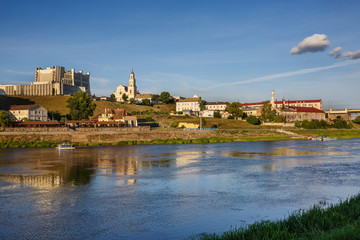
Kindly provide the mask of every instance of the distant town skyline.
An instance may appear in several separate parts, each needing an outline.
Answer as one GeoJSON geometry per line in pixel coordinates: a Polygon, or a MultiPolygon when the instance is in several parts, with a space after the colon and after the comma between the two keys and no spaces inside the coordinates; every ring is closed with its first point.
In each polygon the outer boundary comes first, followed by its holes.
{"type": "Polygon", "coordinates": [[[250,2],[228,1],[139,1],[135,3],[118,1],[88,1],[84,2],[64,0],[60,3],[41,1],[34,2],[22,1],[2,1],[0,11],[0,84],[28,84],[35,80],[35,67],[63,66],[67,69],[73,68],[91,73],[90,84],[92,93],[100,96],[112,94],[120,83],[126,85],[133,68],[136,77],[138,90],[142,93],[151,93],[158,94],[163,91],[167,91],[176,96],[190,97],[195,94],[209,101],[230,101],[253,102],[271,99],[271,90],[275,89],[275,99],[322,99],[324,109],[332,106],[336,108],[359,108],[360,70],[360,16],[358,12],[360,1],[262,1],[250,2]]]}

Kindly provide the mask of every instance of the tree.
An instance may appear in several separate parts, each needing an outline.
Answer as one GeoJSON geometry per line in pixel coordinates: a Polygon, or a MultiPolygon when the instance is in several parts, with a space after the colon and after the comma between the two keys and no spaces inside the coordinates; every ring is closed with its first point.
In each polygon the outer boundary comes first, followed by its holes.
{"type": "Polygon", "coordinates": [[[156,105],[159,101],[160,97],[160,95],[154,94],[151,99],[153,103],[154,102],[156,105]]]}
{"type": "Polygon", "coordinates": [[[274,121],[277,123],[285,123],[286,121],[285,122],[285,117],[282,115],[277,115],[274,117],[274,121]]]}
{"type": "Polygon", "coordinates": [[[122,99],[125,101],[123,102],[127,102],[128,98],[128,96],[124,93],[122,96],[122,99]]]}
{"type": "Polygon", "coordinates": [[[163,104],[166,104],[170,102],[170,94],[169,92],[165,92],[165,91],[161,93],[159,99],[163,104]]]}
{"type": "Polygon", "coordinates": [[[252,115],[246,118],[246,122],[247,122],[253,125],[259,125],[260,123],[259,117],[258,119],[256,116],[252,116],[252,115]]]}
{"type": "Polygon", "coordinates": [[[272,106],[270,102],[271,101],[265,101],[262,106],[261,115],[261,119],[265,122],[275,121],[274,120],[274,116],[275,118],[274,112],[272,110],[272,106]]]}
{"type": "Polygon", "coordinates": [[[6,111],[0,110],[0,125],[1,127],[5,127],[9,126],[9,124],[13,122],[13,119],[11,117],[10,113],[9,113],[6,111]]]}
{"type": "Polygon", "coordinates": [[[243,116],[243,111],[241,110],[242,104],[239,102],[233,102],[226,107],[226,111],[227,111],[232,114],[233,117],[237,119],[238,119],[238,118],[243,116]]]}
{"type": "Polygon", "coordinates": [[[355,123],[360,123],[360,116],[358,116],[352,121],[355,123]]]}
{"type": "Polygon", "coordinates": [[[132,104],[136,104],[136,102],[134,98],[130,98],[129,103],[132,104]]]}
{"type": "Polygon", "coordinates": [[[116,102],[116,98],[114,94],[111,94],[110,97],[110,101],[112,102],[116,102]]]}
{"type": "Polygon", "coordinates": [[[93,101],[90,95],[85,92],[78,91],[71,97],[66,101],[68,103],[66,107],[70,109],[70,113],[71,119],[76,120],[89,119],[89,116],[92,116],[94,111],[96,107],[96,105],[93,101]]]}
{"type": "Polygon", "coordinates": [[[214,113],[214,118],[221,118],[221,116],[220,112],[216,111],[214,113]]]}
{"type": "Polygon", "coordinates": [[[151,106],[151,101],[148,99],[142,99],[142,105],[151,106]]]}

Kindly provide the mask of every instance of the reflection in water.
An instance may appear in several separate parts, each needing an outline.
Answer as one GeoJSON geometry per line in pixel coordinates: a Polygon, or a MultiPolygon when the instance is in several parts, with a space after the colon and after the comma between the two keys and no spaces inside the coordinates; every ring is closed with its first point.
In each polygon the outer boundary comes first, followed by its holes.
{"type": "Polygon", "coordinates": [[[74,151],[60,151],[53,149],[32,149],[0,150],[0,220],[0,236],[4,238],[23,239],[39,238],[82,239],[86,238],[109,239],[185,239],[189,236],[203,232],[220,232],[228,230],[234,224],[249,223],[262,219],[281,218],[295,209],[306,208],[320,200],[329,200],[334,202],[358,191],[360,161],[359,140],[327,142],[298,141],[243,143],[181,145],[127,146],[84,148],[79,148],[74,151]]]}

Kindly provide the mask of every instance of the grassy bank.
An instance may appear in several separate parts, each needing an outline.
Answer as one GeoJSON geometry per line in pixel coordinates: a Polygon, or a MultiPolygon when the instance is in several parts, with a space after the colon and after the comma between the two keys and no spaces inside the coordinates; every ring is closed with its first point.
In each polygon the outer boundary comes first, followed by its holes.
{"type": "Polygon", "coordinates": [[[213,239],[220,239],[224,240],[231,239],[360,239],[360,194],[357,195],[337,204],[328,206],[325,209],[324,204],[318,204],[312,207],[308,210],[300,210],[294,213],[284,220],[272,221],[260,221],[245,227],[236,228],[234,229],[219,235],[215,234],[205,235],[194,239],[208,240],[213,239]]]}
{"type": "MultiPolygon", "coordinates": [[[[166,139],[155,139],[147,141],[121,141],[109,143],[73,143],[74,145],[79,146],[106,146],[129,145],[136,145],[159,144],[181,144],[204,143],[217,143],[232,142],[236,139],[231,138],[211,137],[209,138],[185,139],[176,138],[166,139]]],[[[54,147],[61,143],[57,143],[45,141],[37,141],[33,142],[27,141],[8,140],[0,141],[0,148],[14,148],[47,147],[54,147]]]]}
{"type": "Polygon", "coordinates": [[[108,146],[113,145],[111,146],[124,145],[138,145],[159,144],[182,144],[203,143],[217,143],[232,142],[236,139],[230,138],[211,137],[209,138],[185,139],[176,138],[166,139],[156,139],[148,141],[121,141],[110,143],[82,143],[77,145],[80,146],[108,146]]]}
{"type": "Polygon", "coordinates": [[[21,141],[3,140],[5,141],[0,141],[0,149],[3,148],[31,148],[50,147],[54,147],[58,145],[59,144],[51,142],[45,141],[37,141],[33,142],[25,141],[21,141]]]}
{"type": "Polygon", "coordinates": [[[360,129],[316,129],[310,130],[302,129],[298,129],[296,130],[292,130],[290,131],[301,135],[302,135],[306,137],[310,137],[314,136],[318,137],[326,135],[327,136],[333,138],[339,139],[356,138],[360,138],[360,129]]]}

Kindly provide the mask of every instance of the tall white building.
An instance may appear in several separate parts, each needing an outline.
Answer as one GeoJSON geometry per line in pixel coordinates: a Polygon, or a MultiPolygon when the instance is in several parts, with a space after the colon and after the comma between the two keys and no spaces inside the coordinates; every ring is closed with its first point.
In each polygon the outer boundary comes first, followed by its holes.
{"type": "Polygon", "coordinates": [[[72,95],[78,91],[82,91],[91,94],[90,89],[90,73],[83,74],[83,71],[75,72],[75,69],[71,69],[70,71],[65,70],[65,68],[60,66],[54,66],[52,67],[48,67],[45,69],[40,68],[36,68],[35,75],[35,82],[33,82],[29,85],[0,85],[0,94],[14,96],[34,96],[57,95],[72,95]]]}

